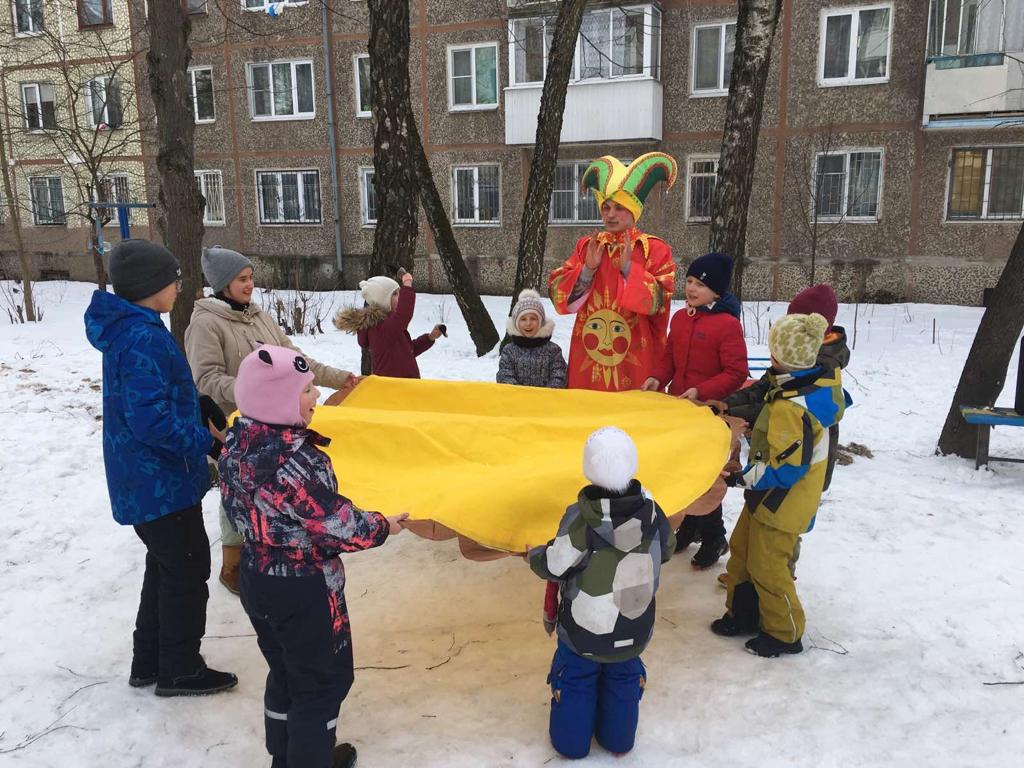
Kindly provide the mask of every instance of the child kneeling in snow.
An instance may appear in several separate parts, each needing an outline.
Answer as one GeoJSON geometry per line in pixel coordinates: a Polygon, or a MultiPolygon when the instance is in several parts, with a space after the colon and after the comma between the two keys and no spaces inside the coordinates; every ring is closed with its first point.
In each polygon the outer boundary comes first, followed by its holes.
{"type": "Polygon", "coordinates": [[[498,371],[496,378],[497,383],[553,388],[566,388],[567,366],[560,347],[551,340],[555,321],[546,319],[544,307],[538,292],[532,289],[523,289],[507,323],[509,341],[501,351],[498,371]]]}
{"type": "Polygon", "coordinates": [[[371,373],[375,375],[402,378],[420,378],[416,357],[432,347],[434,343],[445,331],[444,325],[437,325],[429,332],[413,340],[407,330],[414,313],[416,294],[412,287],[413,275],[402,271],[402,287],[390,277],[376,276],[360,282],[361,294],[367,306],[361,308],[351,307],[339,311],[334,320],[336,328],[349,333],[355,333],[360,347],[370,351],[371,373]]]}
{"type": "Polygon", "coordinates": [[[766,658],[801,652],[805,620],[790,565],[799,537],[813,525],[826,476],[829,450],[829,428],[840,419],[846,406],[839,369],[827,369],[815,363],[829,321],[817,313],[785,315],[774,323],[768,338],[772,362],[765,402],[752,427],[748,465],[734,480],[746,488],[745,503],[730,540],[731,556],[727,564],[727,613],[711,625],[712,632],[724,636],[757,635],[746,643],[747,651],[766,658]]]}
{"type": "Polygon", "coordinates": [[[233,395],[241,415],[230,428],[219,466],[224,509],[243,540],[241,559],[241,599],[269,668],[264,699],[266,742],[274,767],[339,768],[354,765],[356,752],[350,744],[335,745],[339,709],[353,681],[351,634],[344,596],[345,574],[339,554],[373,548],[401,530],[402,515],[391,517],[361,510],[337,492],[337,482],[329,457],[319,449],[330,441],[308,428],[319,396],[307,360],[292,349],[265,345],[248,354],[239,365],[233,395]]]}
{"type": "Polygon", "coordinates": [[[612,426],[594,431],[584,447],[583,470],[591,484],[580,490],[577,502],[567,509],[554,539],[546,545],[529,549],[527,556],[532,569],[543,578],[560,581],[562,602],[557,621],[558,643],[548,680],[552,690],[550,736],[554,748],[566,758],[583,758],[589,753],[592,738],[611,753],[624,754],[633,748],[638,721],[639,703],[647,677],[640,655],[652,636],[655,617],[655,598],[661,566],[672,557],[676,540],[664,512],[633,477],[638,463],[636,446],[626,433],[612,426]]]}

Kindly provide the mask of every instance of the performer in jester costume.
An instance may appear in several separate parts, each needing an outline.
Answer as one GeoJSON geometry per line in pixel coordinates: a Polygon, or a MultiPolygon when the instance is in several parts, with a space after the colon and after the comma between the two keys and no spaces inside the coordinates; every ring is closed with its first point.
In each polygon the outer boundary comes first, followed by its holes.
{"type": "Polygon", "coordinates": [[[622,391],[640,388],[665,349],[675,271],[669,244],[636,228],[647,196],[657,183],[664,181],[670,189],[678,175],[675,159],[663,153],[646,153],[626,167],[615,158],[607,155],[592,162],[582,177],[583,190],[592,189],[600,206],[604,230],[578,240],[572,256],[549,276],[549,293],[558,314],[576,314],[568,361],[568,387],[607,391],[622,391]]]}

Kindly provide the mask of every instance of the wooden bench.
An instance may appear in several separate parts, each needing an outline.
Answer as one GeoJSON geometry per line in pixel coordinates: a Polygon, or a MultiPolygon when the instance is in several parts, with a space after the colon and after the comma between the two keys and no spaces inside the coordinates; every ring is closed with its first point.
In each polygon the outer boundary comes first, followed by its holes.
{"type": "Polygon", "coordinates": [[[998,425],[1024,427],[1024,415],[1010,408],[988,407],[974,407],[961,405],[960,410],[966,423],[977,425],[976,470],[992,461],[1019,463],[1024,463],[1024,459],[993,456],[989,455],[990,428],[998,425]]]}

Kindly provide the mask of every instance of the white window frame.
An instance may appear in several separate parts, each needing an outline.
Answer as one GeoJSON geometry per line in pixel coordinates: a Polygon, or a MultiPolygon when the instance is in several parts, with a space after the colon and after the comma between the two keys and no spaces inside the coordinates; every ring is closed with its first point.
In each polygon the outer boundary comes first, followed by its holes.
{"type": "MultiPolygon", "coordinates": [[[[268,6],[276,4],[275,0],[262,0],[261,4],[257,6],[248,7],[246,0],[240,0],[241,7],[243,11],[249,11],[265,13],[268,6]]],[[[286,0],[283,4],[287,7],[293,7],[308,5],[308,0],[286,0]]]]}
{"type": "MultiPolygon", "coordinates": [[[[362,110],[362,92],[359,75],[359,62],[364,59],[369,61],[369,53],[358,53],[353,55],[352,59],[353,63],[354,90],[355,96],[355,109],[357,118],[372,118],[372,104],[371,95],[367,93],[367,101],[371,106],[371,110],[362,110]]],[[[370,88],[370,83],[367,83],[367,87],[370,88]]]]}
{"type": "Polygon", "coordinates": [[[554,195],[556,190],[552,187],[552,198],[549,204],[548,223],[553,226],[587,226],[600,224],[602,220],[600,214],[600,207],[597,205],[598,213],[596,219],[590,219],[580,218],[579,212],[581,199],[584,195],[580,187],[579,180],[591,161],[585,160],[567,160],[557,162],[556,167],[572,167],[574,171],[574,186],[573,219],[554,219],[554,195]]]}
{"type": "Polygon", "coordinates": [[[260,122],[306,120],[316,119],[316,101],[315,68],[313,59],[278,59],[270,61],[249,62],[246,68],[250,115],[252,120],[260,122]],[[291,73],[291,84],[292,102],[295,112],[284,115],[256,115],[255,110],[255,90],[253,82],[253,68],[258,67],[268,67],[268,83],[270,84],[269,99],[272,111],[274,107],[273,76],[272,66],[281,64],[289,64],[291,73]],[[311,92],[312,112],[298,112],[298,82],[296,72],[296,68],[303,65],[310,65],[311,81],[310,86],[311,92]]]}
{"type": "Polygon", "coordinates": [[[97,129],[100,124],[95,122],[93,106],[94,84],[98,82],[102,82],[103,94],[103,119],[102,124],[106,125],[108,130],[117,130],[124,125],[124,106],[123,101],[120,105],[121,112],[119,125],[115,127],[110,125],[110,105],[107,91],[110,81],[117,81],[120,89],[120,78],[115,74],[108,75],[97,75],[89,78],[85,83],[84,92],[86,107],[87,126],[91,129],[97,129]]]}
{"type": "Polygon", "coordinates": [[[965,145],[955,146],[950,149],[948,163],[949,170],[946,181],[946,190],[944,200],[944,222],[952,224],[967,224],[1012,223],[1021,221],[1024,217],[1024,209],[1019,217],[989,217],[989,206],[991,198],[992,150],[1003,149],[1024,149],[1024,144],[988,144],[986,145],[965,145]],[[982,185],[982,204],[980,216],[976,218],[961,217],[950,218],[950,208],[954,169],[954,155],[956,151],[981,151],[985,153],[984,174],[982,185]]]}
{"type": "Polygon", "coordinates": [[[45,7],[44,0],[25,0],[24,4],[28,7],[29,30],[23,31],[18,31],[17,12],[18,0],[11,0],[12,24],[12,28],[15,37],[32,37],[40,35],[45,32],[45,7]],[[31,8],[34,3],[40,6],[40,23],[37,27],[35,18],[31,15],[31,8]]]}
{"type": "Polygon", "coordinates": [[[207,201],[203,211],[203,223],[207,226],[226,226],[226,212],[224,198],[223,174],[221,170],[208,170],[202,169],[193,171],[200,192],[207,201]],[[210,199],[208,177],[216,176],[218,180],[216,190],[219,195],[219,204],[221,215],[220,219],[211,217],[209,203],[210,199]]]}
{"type": "Polygon", "coordinates": [[[369,189],[372,188],[372,178],[375,171],[373,167],[360,167],[358,171],[360,190],[360,202],[362,226],[365,228],[375,228],[377,224],[377,217],[370,218],[369,213],[369,200],[368,202],[369,189]]]}
{"type": "Polygon", "coordinates": [[[216,93],[213,83],[213,67],[210,65],[197,65],[188,69],[193,109],[193,115],[195,124],[209,124],[216,122],[216,93]],[[208,71],[210,75],[211,90],[213,99],[213,116],[209,118],[200,118],[196,84],[196,73],[201,71],[208,71]]]}
{"type": "Polygon", "coordinates": [[[498,109],[500,101],[500,68],[499,45],[496,41],[488,42],[464,44],[451,44],[447,46],[447,73],[448,95],[448,108],[450,112],[475,111],[493,111],[498,109]],[[476,51],[483,48],[493,48],[495,53],[495,102],[491,104],[477,104],[476,67],[476,51]],[[454,53],[464,51],[470,51],[471,85],[472,103],[458,105],[454,103],[455,93],[453,67],[454,53]]]}
{"type": "MultiPolygon", "coordinates": [[[[101,183],[109,181],[111,186],[111,194],[108,198],[107,202],[114,203],[130,203],[131,189],[131,178],[129,173],[124,171],[112,171],[102,175],[100,179],[101,183]],[[125,198],[123,201],[117,198],[117,181],[123,181],[124,186],[125,198]]],[[[112,219],[104,226],[118,226],[117,209],[108,209],[112,219]]],[[[134,209],[128,207],[127,212],[130,223],[134,220],[134,209]]]]}
{"type": "Polygon", "coordinates": [[[819,87],[840,87],[858,85],[868,85],[886,83],[890,80],[892,68],[892,50],[893,32],[895,25],[895,8],[892,2],[859,6],[848,6],[836,8],[825,8],[820,11],[819,38],[819,47],[817,69],[817,80],[819,87]],[[886,63],[886,73],[883,77],[856,78],[857,54],[857,44],[861,13],[869,10],[889,10],[889,26],[887,38],[886,63]],[[825,69],[826,30],[828,18],[844,15],[851,15],[850,44],[847,75],[843,77],[825,78],[825,69]]]}
{"type": "Polygon", "coordinates": [[[63,188],[63,180],[61,176],[52,174],[48,175],[33,176],[29,177],[29,195],[32,213],[33,226],[66,226],[67,220],[67,210],[66,201],[63,188]],[[63,216],[63,221],[51,221],[41,222],[39,218],[39,212],[36,208],[36,199],[32,189],[33,182],[45,180],[47,185],[47,196],[52,208],[52,199],[49,181],[55,178],[59,184],[61,199],[61,208],[63,216]]]}
{"type": "Polygon", "coordinates": [[[697,154],[686,157],[686,179],[685,220],[689,223],[709,223],[711,220],[711,216],[691,216],[692,189],[692,179],[696,176],[703,178],[713,175],[705,173],[694,174],[693,167],[694,163],[714,162],[715,166],[715,172],[714,176],[717,177],[720,160],[720,155],[708,154],[704,155],[697,154]]]}
{"type": "Polygon", "coordinates": [[[500,227],[502,216],[502,175],[500,163],[478,163],[476,164],[460,164],[451,166],[451,175],[452,193],[451,198],[452,210],[451,221],[453,226],[472,227],[500,227]],[[480,220],[480,194],[479,171],[485,167],[496,168],[498,177],[497,183],[498,195],[497,217],[493,220],[480,220]],[[457,178],[458,172],[466,170],[473,170],[473,198],[474,217],[470,219],[459,218],[457,214],[458,208],[458,189],[457,178]]]}
{"type": "MultiPolygon", "coordinates": [[[[963,49],[963,38],[964,8],[962,2],[957,21],[957,49],[955,54],[944,53],[947,24],[947,11],[949,0],[929,0],[926,18],[926,24],[928,28],[928,35],[926,52],[929,57],[958,56],[971,55],[977,51],[963,49]],[[930,53],[933,47],[932,32],[930,21],[932,8],[935,3],[942,3],[942,26],[938,48],[939,53],[930,53]]],[[[976,47],[978,30],[979,29],[975,28],[975,38],[972,42],[976,47]]],[[[984,1],[979,9],[984,6],[984,1]]]]}
{"type": "MultiPolygon", "coordinates": [[[[304,168],[279,168],[257,169],[254,172],[257,208],[257,217],[258,225],[264,227],[300,227],[321,226],[323,222],[323,206],[322,183],[320,176],[320,169],[312,167],[304,168]],[[301,191],[297,199],[303,216],[299,221],[269,221],[265,220],[260,182],[260,177],[267,175],[277,175],[279,188],[282,184],[281,175],[289,173],[299,174],[300,179],[304,178],[301,174],[312,173],[317,173],[318,197],[320,204],[320,217],[316,220],[305,220],[304,215],[304,195],[301,191]]],[[[279,196],[280,204],[280,209],[283,219],[283,193],[279,196]]]]}
{"type": "Polygon", "coordinates": [[[727,96],[729,91],[728,85],[722,86],[732,75],[724,71],[725,53],[725,45],[727,34],[727,28],[731,26],[736,27],[737,21],[733,19],[699,24],[694,25],[691,33],[690,80],[690,96],[694,98],[710,98],[727,96]],[[719,28],[719,86],[714,88],[697,88],[696,83],[697,40],[699,30],[719,28]]]}
{"type": "Polygon", "coordinates": [[[834,223],[875,224],[881,221],[883,210],[886,153],[883,147],[843,147],[831,151],[815,153],[812,167],[811,186],[811,210],[809,214],[812,220],[821,223],[834,223]],[[877,208],[874,216],[853,216],[846,213],[849,208],[850,155],[856,153],[877,153],[879,157],[879,171],[877,187],[877,208]],[[816,215],[817,199],[816,193],[818,189],[817,179],[819,158],[825,156],[844,156],[842,208],[843,213],[836,215],[816,215]]]}
{"type": "Polygon", "coordinates": [[[21,83],[22,109],[22,119],[24,130],[30,133],[44,133],[49,130],[57,129],[56,114],[56,93],[52,83],[44,82],[21,83]],[[43,115],[41,91],[41,86],[49,86],[54,93],[53,101],[54,109],[54,126],[46,126],[43,115]],[[31,102],[35,104],[39,117],[39,126],[30,126],[28,118],[28,106],[31,102]],[[35,89],[35,99],[29,99],[27,89],[35,89]]]}
{"type": "MultiPolygon", "coordinates": [[[[635,11],[643,11],[645,36],[642,72],[638,74],[611,75],[607,78],[600,77],[583,79],[579,78],[581,52],[583,44],[582,31],[576,38],[573,67],[570,77],[569,87],[579,84],[613,82],[629,80],[660,80],[661,56],[661,45],[663,26],[662,11],[653,4],[627,5],[588,9],[583,13],[609,12],[609,46],[613,45],[614,14],[635,11]]],[[[515,22],[542,21],[542,37],[546,42],[548,25],[554,25],[555,17],[515,17],[508,20],[508,68],[509,88],[535,88],[542,87],[548,64],[548,48],[544,45],[542,76],[540,80],[516,82],[516,45],[514,29],[515,22]]],[[[609,59],[613,51],[609,47],[609,59]]]]}

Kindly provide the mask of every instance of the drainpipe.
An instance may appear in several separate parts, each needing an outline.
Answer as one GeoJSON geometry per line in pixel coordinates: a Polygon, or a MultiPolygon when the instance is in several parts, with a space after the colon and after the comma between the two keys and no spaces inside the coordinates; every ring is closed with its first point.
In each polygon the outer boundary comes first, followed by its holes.
{"type": "Polygon", "coordinates": [[[343,260],[340,215],[340,193],[338,173],[335,122],[331,48],[330,41],[330,28],[328,0],[322,0],[322,21],[323,55],[327,103],[328,134],[330,157],[331,183],[333,198],[333,208],[335,235],[335,248],[336,266],[339,273],[343,273],[343,260]]]}

